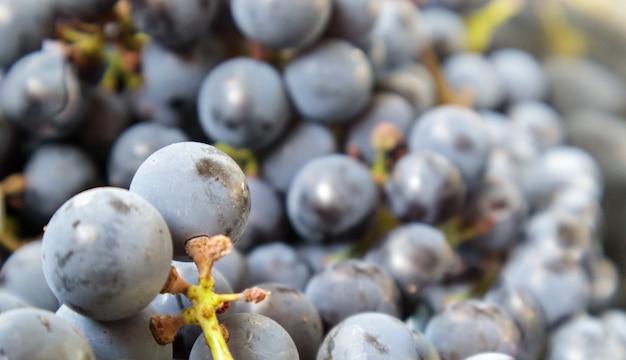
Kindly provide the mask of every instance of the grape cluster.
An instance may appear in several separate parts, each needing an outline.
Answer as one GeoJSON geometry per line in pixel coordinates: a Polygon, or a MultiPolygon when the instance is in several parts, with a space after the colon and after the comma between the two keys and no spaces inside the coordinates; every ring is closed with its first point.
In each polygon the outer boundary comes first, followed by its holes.
{"type": "MultiPolygon", "coordinates": [[[[591,11],[581,2],[563,0],[0,0],[0,351],[0,359],[295,359],[527,360],[626,359],[626,303],[620,279],[626,272],[622,199],[625,189],[626,75],[614,58],[626,48],[620,20],[608,12],[591,11]],[[609,51],[593,40],[608,36],[616,43],[609,51]]],[[[618,14],[618,0],[602,2],[618,14]]]]}

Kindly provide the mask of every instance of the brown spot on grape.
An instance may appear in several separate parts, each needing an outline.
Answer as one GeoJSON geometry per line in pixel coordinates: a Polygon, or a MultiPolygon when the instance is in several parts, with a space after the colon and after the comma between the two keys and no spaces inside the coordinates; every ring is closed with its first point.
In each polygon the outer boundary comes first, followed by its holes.
{"type": "Polygon", "coordinates": [[[383,344],[379,342],[377,338],[374,335],[367,333],[364,334],[365,341],[373,347],[378,353],[382,355],[387,354],[389,353],[389,349],[383,344]]]}

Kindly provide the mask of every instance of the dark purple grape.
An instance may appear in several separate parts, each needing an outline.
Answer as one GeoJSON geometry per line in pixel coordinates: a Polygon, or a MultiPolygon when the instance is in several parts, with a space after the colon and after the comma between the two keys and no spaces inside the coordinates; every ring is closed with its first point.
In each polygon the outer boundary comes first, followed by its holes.
{"type": "MultiPolygon", "coordinates": [[[[228,346],[234,359],[241,360],[291,360],[298,359],[298,351],[294,342],[286,330],[275,321],[265,316],[253,313],[239,313],[225,317],[222,323],[228,330],[229,335],[228,346]]],[[[203,334],[196,340],[188,360],[214,360],[203,334]]]]}
{"type": "Polygon", "coordinates": [[[368,34],[375,24],[381,8],[383,1],[379,0],[331,0],[332,9],[330,19],[326,28],[326,34],[330,36],[342,38],[353,41],[359,39],[368,34]]]}
{"type": "Polygon", "coordinates": [[[422,289],[429,284],[441,279],[444,273],[453,263],[453,251],[442,232],[429,225],[418,223],[409,223],[395,228],[382,239],[379,244],[368,252],[365,259],[379,266],[392,276],[405,299],[415,301],[420,295],[422,289]]]}
{"type": "Polygon", "coordinates": [[[509,355],[503,353],[489,352],[487,353],[482,353],[474,355],[465,359],[466,360],[515,360],[515,358],[509,355]]]}
{"type": "Polygon", "coordinates": [[[319,156],[335,153],[337,150],[336,142],[332,132],[329,128],[321,124],[300,121],[281,139],[269,150],[263,159],[261,166],[261,171],[262,177],[268,181],[276,190],[282,194],[286,193],[294,177],[301,167],[309,161],[319,156]]]}
{"type": "Polygon", "coordinates": [[[14,252],[4,263],[0,269],[0,288],[13,294],[19,297],[33,306],[52,311],[56,311],[59,306],[59,302],[50,288],[45,279],[41,257],[42,251],[42,244],[41,240],[35,240],[22,246],[14,252]]]}
{"type": "Polygon", "coordinates": [[[133,125],[124,130],[115,141],[109,154],[107,166],[107,177],[110,185],[119,187],[128,188],[136,171],[143,162],[152,154],[159,149],[168,145],[189,140],[189,137],[182,130],[151,122],[142,122],[133,125]]]}
{"type": "Polygon", "coordinates": [[[441,360],[460,360],[484,352],[499,352],[516,357],[521,347],[520,333],[510,316],[498,306],[481,300],[472,299],[455,303],[449,306],[441,313],[437,315],[429,322],[425,331],[425,336],[430,339],[441,356],[441,360]]]}
{"type": "Polygon", "coordinates": [[[415,115],[419,115],[432,107],[436,104],[436,90],[434,81],[431,75],[426,68],[419,64],[415,63],[406,63],[401,66],[379,74],[376,84],[376,88],[382,91],[394,93],[403,97],[411,104],[415,115]]]}
{"type": "Polygon", "coordinates": [[[506,252],[515,246],[520,239],[519,235],[528,216],[528,206],[521,190],[518,185],[511,180],[504,178],[491,177],[487,176],[482,185],[465,209],[465,217],[470,224],[488,224],[486,229],[472,239],[472,244],[484,250],[499,252],[506,252]]]}
{"type": "Polygon", "coordinates": [[[78,193],[101,183],[100,176],[97,166],[92,157],[85,153],[82,148],[68,144],[49,143],[37,147],[27,160],[23,172],[26,182],[26,186],[23,195],[25,204],[38,223],[45,224],[56,210],[66,201],[78,193]]]}
{"type": "Polygon", "coordinates": [[[446,77],[452,87],[458,91],[471,91],[474,108],[483,109],[493,109],[499,106],[503,102],[505,94],[503,87],[502,81],[497,72],[494,65],[482,54],[463,51],[452,55],[446,59],[443,65],[443,70],[446,77]]]}
{"type": "Polygon", "coordinates": [[[153,307],[148,307],[133,316],[124,319],[113,321],[98,321],[82,315],[64,305],[57,311],[56,315],[72,324],[90,344],[98,360],[142,359],[163,360],[171,360],[173,353],[171,344],[165,345],[160,345],[155,341],[150,329],[150,318],[158,314],[153,307]]]}
{"type": "Polygon", "coordinates": [[[464,182],[457,167],[442,155],[431,151],[419,151],[407,154],[395,163],[389,178],[384,185],[386,200],[392,213],[399,219],[405,221],[417,221],[430,224],[436,224],[446,220],[459,213],[465,201],[466,194],[464,182]]]}
{"type": "Polygon", "coordinates": [[[249,285],[252,286],[261,283],[270,282],[282,284],[293,288],[300,291],[304,290],[311,276],[311,270],[306,262],[300,258],[295,249],[287,244],[282,242],[271,243],[260,245],[250,251],[246,257],[249,271],[249,285]]]}
{"type": "Polygon", "coordinates": [[[626,358],[626,346],[616,337],[607,328],[599,318],[589,315],[584,314],[574,318],[555,329],[550,338],[546,358],[548,360],[563,360],[586,359],[592,360],[611,359],[622,359],[626,358]]]}
{"type": "Polygon", "coordinates": [[[532,139],[540,150],[543,151],[547,149],[564,143],[565,135],[565,125],[563,120],[559,114],[549,105],[545,103],[537,101],[525,101],[517,103],[510,108],[508,113],[513,123],[514,131],[524,131],[529,132],[532,139]]]}
{"type": "Polygon", "coordinates": [[[64,17],[90,20],[112,9],[115,4],[116,4],[117,0],[52,0],[51,3],[54,8],[56,13],[64,17]]]}
{"type": "Polygon", "coordinates": [[[392,124],[401,134],[405,134],[415,118],[413,110],[408,102],[400,96],[392,93],[383,92],[379,92],[374,94],[365,111],[356,117],[349,127],[345,146],[346,152],[352,153],[355,152],[367,163],[372,164],[376,157],[376,151],[372,144],[372,133],[377,126],[383,123],[392,124]]]}
{"type": "Polygon", "coordinates": [[[9,70],[3,79],[0,91],[0,107],[5,117],[19,127],[39,139],[57,139],[70,136],[83,121],[86,103],[79,78],[71,64],[62,52],[55,49],[45,49],[28,54],[20,58],[9,70]]]}
{"type": "Polygon", "coordinates": [[[262,178],[247,176],[247,182],[249,187],[251,206],[247,225],[243,233],[235,246],[242,251],[246,251],[255,246],[279,239],[284,234],[285,216],[284,201],[270,184],[262,178]]]}
{"type": "Polygon", "coordinates": [[[419,20],[420,32],[424,33],[424,37],[423,42],[427,43],[439,56],[444,57],[463,51],[466,47],[468,42],[466,28],[462,18],[458,13],[444,7],[434,7],[426,7],[420,10],[419,20]]]}
{"type": "Polygon", "coordinates": [[[57,316],[52,311],[28,307],[24,307],[0,313],[0,354],[4,359],[27,360],[62,359],[93,360],[97,359],[92,348],[80,332],[76,330],[69,321],[57,316]]]}
{"type": "Polygon", "coordinates": [[[340,154],[333,154],[317,157],[304,165],[298,172],[292,182],[287,195],[287,214],[290,222],[301,237],[309,241],[316,242],[328,240],[335,240],[361,229],[374,214],[378,202],[376,185],[368,169],[361,163],[346,155],[340,154]]]}
{"type": "Polygon", "coordinates": [[[116,320],[132,316],[147,306],[160,291],[168,278],[173,246],[171,237],[165,221],[159,212],[147,201],[138,195],[122,188],[98,187],[79,193],[63,204],[50,219],[43,236],[42,258],[44,275],[53,292],[59,300],[77,312],[98,320],[116,320]]]}
{"type": "Polygon", "coordinates": [[[165,219],[171,232],[174,243],[175,256],[180,260],[188,258],[184,250],[185,242],[193,237],[204,236],[225,235],[236,241],[241,234],[247,222],[250,208],[249,192],[244,173],[234,160],[218,149],[208,144],[187,141],[172,144],[158,150],[148,157],[137,170],[129,187],[130,191],[138,194],[152,203],[165,219]]]}
{"type": "Polygon", "coordinates": [[[32,307],[32,305],[14,293],[7,290],[0,286],[0,314],[1,314],[10,310],[27,307],[32,307]]]}
{"type": "Polygon", "coordinates": [[[481,183],[486,167],[491,146],[491,141],[483,119],[475,112],[470,109],[453,105],[444,105],[435,107],[421,115],[411,129],[407,137],[408,148],[412,152],[430,150],[441,154],[447,158],[450,162],[458,167],[468,192],[474,191],[481,183]]]}
{"type": "Polygon", "coordinates": [[[131,3],[133,24],[141,31],[149,35],[164,46],[176,50],[182,50],[190,48],[208,34],[219,3],[217,0],[132,0],[131,3]]]}
{"type": "Polygon", "coordinates": [[[304,117],[326,122],[346,122],[365,108],[371,96],[374,82],[372,69],[363,51],[346,41],[337,39],[328,39],[317,43],[298,54],[287,66],[284,71],[285,81],[289,95],[299,113],[304,117]]]}
{"type": "Polygon", "coordinates": [[[317,360],[336,360],[369,359],[375,360],[390,359],[434,360],[421,357],[417,343],[408,327],[398,319],[387,314],[372,312],[362,312],[347,318],[332,328],[325,337],[317,354],[317,360]]]}
{"type": "Polygon", "coordinates": [[[509,102],[514,103],[525,101],[540,101],[547,97],[548,89],[547,78],[538,60],[529,53],[520,49],[510,48],[504,48],[493,51],[489,56],[489,60],[492,62],[496,72],[500,78],[506,98],[509,102]]]}
{"type": "Polygon", "coordinates": [[[17,60],[26,54],[40,49],[43,39],[54,37],[54,12],[50,3],[48,2],[43,3],[37,0],[24,0],[20,1],[8,0],[2,0],[0,3],[0,11],[3,15],[3,20],[0,24],[0,32],[4,34],[11,34],[4,37],[2,42],[0,42],[0,68],[7,69],[13,65],[17,60]]]}
{"type": "Polygon", "coordinates": [[[484,295],[484,300],[495,304],[501,307],[510,316],[517,326],[520,333],[522,346],[517,358],[520,360],[531,360],[538,359],[542,351],[545,344],[546,328],[542,310],[534,299],[527,293],[516,288],[506,281],[501,280],[484,295]]]}
{"type": "Polygon", "coordinates": [[[328,22],[331,12],[331,0],[301,0],[295,1],[287,0],[258,1],[254,0],[229,0],[230,8],[235,22],[238,28],[245,36],[266,46],[277,48],[290,48],[301,47],[313,43],[323,32],[328,22]]]}
{"type": "Polygon", "coordinates": [[[255,313],[269,317],[283,327],[290,335],[298,349],[300,360],[314,360],[319,347],[323,338],[323,328],[319,314],[312,302],[300,291],[277,283],[262,283],[257,285],[265,290],[270,292],[270,296],[258,303],[243,303],[237,308],[241,312],[248,312],[255,313]]]}
{"type": "Polygon", "coordinates": [[[324,325],[327,330],[334,326],[351,315],[370,311],[381,312],[396,317],[400,316],[400,294],[392,277],[380,267],[375,264],[355,259],[349,259],[330,264],[320,273],[313,276],[306,287],[305,295],[316,307],[324,325]]]}
{"type": "Polygon", "coordinates": [[[386,64],[387,68],[391,68],[396,67],[410,61],[414,56],[418,48],[418,11],[416,5],[410,0],[395,0],[393,1],[382,1],[380,5],[380,10],[373,28],[371,31],[379,35],[383,41],[386,52],[386,64]]]}
{"type": "Polygon", "coordinates": [[[267,63],[244,57],[240,57],[224,61],[214,68],[203,81],[197,98],[200,125],[208,137],[218,142],[223,142],[233,147],[252,148],[261,148],[266,147],[275,141],[286,129],[291,116],[291,109],[281,76],[276,69],[267,63]]]}

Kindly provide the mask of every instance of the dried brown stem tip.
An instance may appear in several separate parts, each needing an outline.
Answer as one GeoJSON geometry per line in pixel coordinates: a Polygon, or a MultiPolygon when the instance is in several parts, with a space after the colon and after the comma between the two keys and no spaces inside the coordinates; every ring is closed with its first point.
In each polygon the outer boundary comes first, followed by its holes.
{"type": "Polygon", "coordinates": [[[161,345],[173,343],[178,331],[186,324],[182,315],[170,316],[172,315],[155,315],[150,320],[150,330],[155,340],[161,345]]]}
{"type": "Polygon", "coordinates": [[[162,295],[167,293],[174,294],[185,293],[188,289],[191,284],[185,281],[180,275],[175,267],[171,265],[169,275],[166,283],[161,291],[162,295]]]}
{"type": "Polygon", "coordinates": [[[243,294],[244,296],[244,301],[249,302],[257,303],[264,300],[266,297],[270,295],[270,292],[258,287],[254,287],[244,290],[243,294]]]}
{"type": "Polygon", "coordinates": [[[371,134],[371,143],[375,149],[381,150],[387,152],[392,150],[397,147],[402,143],[404,138],[402,133],[397,126],[392,123],[388,122],[380,122],[374,129],[371,134]]]}
{"type": "Polygon", "coordinates": [[[211,237],[201,236],[193,238],[187,241],[185,245],[185,250],[195,263],[198,269],[199,278],[210,278],[212,267],[215,262],[226,255],[231,252],[233,245],[229,237],[222,235],[216,235],[211,237]]]}

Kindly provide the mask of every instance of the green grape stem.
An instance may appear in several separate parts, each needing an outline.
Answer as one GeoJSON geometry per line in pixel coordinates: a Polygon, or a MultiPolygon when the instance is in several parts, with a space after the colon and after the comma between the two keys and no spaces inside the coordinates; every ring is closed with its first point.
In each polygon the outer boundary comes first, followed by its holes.
{"type": "Polygon", "coordinates": [[[177,332],[183,326],[187,324],[199,325],[202,329],[207,343],[215,360],[233,360],[224,335],[225,329],[218,323],[217,314],[225,311],[232,301],[242,301],[258,303],[266,298],[270,293],[257,287],[250,288],[240,293],[226,294],[218,294],[213,290],[215,283],[212,273],[213,263],[232,251],[233,243],[227,236],[218,235],[211,237],[202,236],[188,240],[185,247],[188,255],[192,258],[198,269],[198,285],[192,285],[182,279],[174,267],[171,267],[170,275],[161,293],[182,293],[194,304],[176,316],[170,316],[158,315],[152,318],[150,327],[156,341],[161,344],[165,344],[173,342],[177,332]]]}

